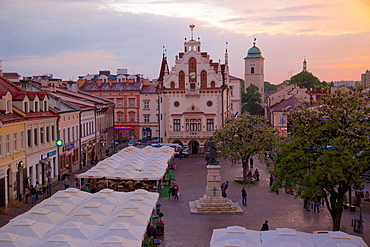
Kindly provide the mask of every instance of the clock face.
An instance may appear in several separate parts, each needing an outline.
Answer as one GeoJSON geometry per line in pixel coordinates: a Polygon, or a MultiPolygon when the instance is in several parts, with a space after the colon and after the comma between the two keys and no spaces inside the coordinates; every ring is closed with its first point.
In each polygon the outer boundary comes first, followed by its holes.
{"type": "Polygon", "coordinates": [[[196,78],[196,73],[194,72],[190,72],[189,75],[190,78],[192,79],[196,78]]]}
{"type": "Polygon", "coordinates": [[[253,66],[255,65],[255,61],[250,61],[250,65],[253,66]]]}

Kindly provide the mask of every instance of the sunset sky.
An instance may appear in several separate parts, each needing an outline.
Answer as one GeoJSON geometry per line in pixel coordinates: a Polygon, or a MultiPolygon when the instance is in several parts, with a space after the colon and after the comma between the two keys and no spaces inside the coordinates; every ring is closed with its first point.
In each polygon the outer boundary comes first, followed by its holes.
{"type": "Polygon", "coordinates": [[[202,50],[208,52],[213,60],[224,62],[224,55],[227,41],[231,75],[244,78],[244,58],[255,37],[265,59],[265,80],[277,84],[301,71],[303,59],[307,58],[308,70],[322,80],[328,81],[347,80],[360,80],[361,74],[370,68],[370,0],[320,0],[302,1],[282,0],[278,1],[268,0],[251,1],[247,0],[186,0],[26,0],[0,0],[0,61],[4,72],[18,72],[22,77],[43,74],[54,74],[55,78],[76,80],[78,76],[98,73],[99,70],[110,70],[114,75],[119,68],[127,68],[130,73],[142,74],[146,78],[154,79],[158,77],[161,58],[165,46],[169,64],[173,67],[175,55],[183,51],[183,41],[191,37],[189,23],[195,23],[194,36],[202,41],[202,50]]]}

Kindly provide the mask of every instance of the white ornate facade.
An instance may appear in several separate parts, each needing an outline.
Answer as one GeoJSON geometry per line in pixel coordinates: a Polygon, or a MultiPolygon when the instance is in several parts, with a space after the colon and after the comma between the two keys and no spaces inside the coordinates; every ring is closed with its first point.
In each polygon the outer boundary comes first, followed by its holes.
{"type": "MultiPolygon", "coordinates": [[[[233,114],[231,107],[230,90],[227,84],[229,80],[228,55],[226,51],[225,56],[225,64],[214,62],[206,52],[201,51],[201,42],[192,38],[188,41],[185,40],[184,47],[184,51],[179,53],[176,57],[174,66],[169,70],[165,56],[163,57],[160,75],[158,81],[160,128],[160,141],[168,143],[178,142],[185,146],[189,146],[190,153],[203,153],[205,144],[213,134],[214,129],[221,128],[226,117],[233,114]]],[[[189,26],[193,32],[194,25],[189,26]]]]}

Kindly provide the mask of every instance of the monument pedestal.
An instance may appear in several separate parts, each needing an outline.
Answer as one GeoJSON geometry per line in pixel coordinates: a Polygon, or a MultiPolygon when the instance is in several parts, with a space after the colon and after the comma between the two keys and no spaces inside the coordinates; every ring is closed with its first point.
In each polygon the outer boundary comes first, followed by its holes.
{"type": "Polygon", "coordinates": [[[237,202],[234,202],[227,198],[222,197],[221,182],[220,170],[221,168],[218,164],[214,165],[211,164],[207,166],[208,173],[207,178],[207,182],[206,193],[203,197],[198,200],[189,202],[190,212],[193,214],[245,214],[241,208],[237,202]]]}

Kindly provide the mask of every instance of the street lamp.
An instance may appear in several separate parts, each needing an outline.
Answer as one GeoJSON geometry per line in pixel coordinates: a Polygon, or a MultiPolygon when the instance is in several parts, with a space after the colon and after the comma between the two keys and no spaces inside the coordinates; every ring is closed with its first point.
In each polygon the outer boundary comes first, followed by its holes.
{"type": "Polygon", "coordinates": [[[50,182],[51,174],[51,166],[49,162],[48,162],[45,171],[46,169],[47,185],[47,197],[50,197],[51,195],[51,186],[50,182]]]}

